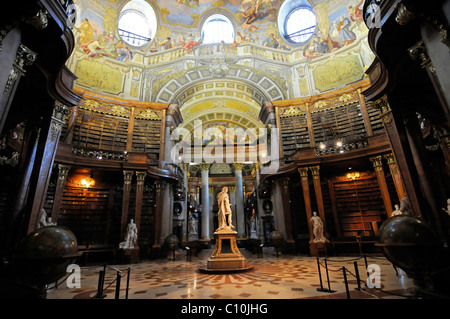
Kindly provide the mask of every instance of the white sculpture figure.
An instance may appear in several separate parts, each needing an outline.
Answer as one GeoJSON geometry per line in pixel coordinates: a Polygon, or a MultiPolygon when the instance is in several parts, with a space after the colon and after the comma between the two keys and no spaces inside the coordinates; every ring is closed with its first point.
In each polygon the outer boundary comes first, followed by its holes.
{"type": "Polygon", "coordinates": [[[407,198],[408,197],[403,197],[400,204],[400,208],[401,214],[406,215],[412,215],[411,207],[407,198]]]}
{"type": "Polygon", "coordinates": [[[402,211],[400,211],[399,206],[400,205],[395,204],[394,207],[395,205],[395,210],[392,212],[391,217],[394,216],[401,215],[402,213],[402,211]]]}
{"type": "Polygon", "coordinates": [[[125,241],[124,241],[119,244],[119,248],[124,249],[133,249],[135,248],[135,244],[137,240],[137,227],[133,219],[131,219],[129,225],[128,223],[127,230],[125,236],[125,241]]]}
{"type": "Polygon", "coordinates": [[[197,230],[198,221],[196,217],[192,214],[189,218],[189,230],[188,241],[193,241],[198,240],[198,228],[197,230]]]}
{"type": "Polygon", "coordinates": [[[326,240],[323,234],[324,229],[322,220],[321,219],[317,214],[316,212],[313,212],[313,216],[311,218],[311,222],[313,227],[314,241],[315,243],[320,242],[324,243],[326,240]]]}
{"type": "Polygon", "coordinates": [[[47,216],[47,214],[44,208],[42,208],[41,211],[41,216],[39,222],[38,228],[40,228],[42,227],[56,225],[56,223],[53,223],[51,217],[47,216]]]}
{"type": "Polygon", "coordinates": [[[448,198],[447,201],[447,209],[443,208],[441,209],[448,214],[450,217],[450,198],[448,198]]]}
{"type": "Polygon", "coordinates": [[[218,227],[216,231],[218,231],[222,229],[231,229],[235,227],[232,224],[232,211],[231,211],[228,193],[228,187],[223,187],[222,191],[217,195],[219,209],[218,216],[218,227]]]}
{"type": "Polygon", "coordinates": [[[250,226],[250,238],[257,239],[258,239],[257,232],[257,220],[255,212],[255,211],[253,208],[252,214],[250,226]]]}

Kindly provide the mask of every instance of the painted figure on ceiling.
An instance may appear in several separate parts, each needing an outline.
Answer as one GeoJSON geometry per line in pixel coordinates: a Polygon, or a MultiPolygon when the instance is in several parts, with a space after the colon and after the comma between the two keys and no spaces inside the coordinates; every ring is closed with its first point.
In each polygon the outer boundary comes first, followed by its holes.
{"type": "Polygon", "coordinates": [[[356,40],[356,36],[354,32],[349,29],[351,24],[350,20],[342,15],[341,14],[337,29],[340,31],[340,36],[344,46],[348,45],[352,43],[356,40]]]}

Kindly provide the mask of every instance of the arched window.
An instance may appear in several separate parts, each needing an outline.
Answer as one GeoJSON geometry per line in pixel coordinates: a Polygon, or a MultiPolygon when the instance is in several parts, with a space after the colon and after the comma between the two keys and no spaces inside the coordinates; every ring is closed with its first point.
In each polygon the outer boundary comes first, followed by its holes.
{"type": "Polygon", "coordinates": [[[119,34],[123,41],[135,48],[142,48],[150,44],[156,33],[157,21],[155,13],[150,4],[143,0],[132,0],[124,6],[120,13],[118,21],[118,28],[119,34]]]}
{"type": "Polygon", "coordinates": [[[201,35],[202,39],[202,43],[207,44],[214,44],[223,42],[226,43],[234,43],[234,28],[230,20],[225,16],[221,14],[213,14],[207,18],[203,25],[201,35]]]}
{"type": "Polygon", "coordinates": [[[308,8],[304,7],[299,7],[292,10],[287,17],[285,23],[285,28],[286,32],[285,37],[287,41],[292,42],[299,43],[303,43],[309,40],[313,34],[315,29],[316,23],[316,17],[312,10],[308,8]]]}
{"type": "Polygon", "coordinates": [[[285,41],[287,43],[294,46],[299,46],[308,42],[314,33],[316,28],[316,17],[308,0],[286,0],[280,7],[278,15],[278,29],[282,37],[285,41]]]}

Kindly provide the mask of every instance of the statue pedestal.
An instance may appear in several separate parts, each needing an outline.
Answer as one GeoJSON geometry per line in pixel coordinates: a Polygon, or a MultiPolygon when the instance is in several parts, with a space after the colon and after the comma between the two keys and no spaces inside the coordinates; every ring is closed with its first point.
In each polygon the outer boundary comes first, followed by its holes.
{"type": "Polygon", "coordinates": [[[320,257],[327,257],[327,244],[324,242],[311,242],[309,243],[310,249],[310,254],[311,256],[320,257]]]}
{"type": "Polygon", "coordinates": [[[201,272],[215,273],[216,272],[226,273],[246,271],[252,269],[252,265],[248,264],[246,259],[239,250],[236,242],[237,232],[227,229],[223,229],[214,233],[216,241],[216,245],[214,251],[208,259],[206,268],[200,268],[201,272]]]}

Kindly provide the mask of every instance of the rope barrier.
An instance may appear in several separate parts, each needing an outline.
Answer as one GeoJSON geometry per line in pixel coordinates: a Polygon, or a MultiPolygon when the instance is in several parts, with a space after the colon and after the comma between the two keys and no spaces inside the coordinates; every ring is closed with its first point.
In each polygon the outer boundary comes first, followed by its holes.
{"type": "MultiPolygon", "coordinates": [[[[321,288],[317,288],[318,291],[329,292],[335,292],[330,290],[330,283],[328,273],[328,271],[337,272],[342,271],[344,279],[344,283],[346,290],[347,299],[350,299],[350,292],[347,277],[347,273],[356,278],[357,287],[355,289],[372,296],[381,299],[382,298],[367,291],[363,288],[360,287],[362,282],[367,288],[367,281],[364,281],[360,278],[357,260],[364,258],[366,269],[367,279],[370,278],[370,273],[369,275],[368,268],[367,258],[364,254],[364,256],[350,260],[339,260],[341,262],[346,262],[353,261],[354,266],[355,270],[355,274],[353,273],[344,266],[340,267],[339,269],[335,270],[329,268],[327,263],[328,259],[324,258],[325,266],[319,260],[317,257],[317,263],[318,267],[320,284],[321,288]],[[320,268],[321,266],[325,268],[327,275],[328,289],[323,288],[322,279],[320,268]]],[[[398,296],[408,298],[413,297],[406,295],[398,294],[386,291],[380,288],[374,287],[373,289],[394,296],[398,296]]],[[[395,271],[398,274],[396,267],[394,266],[395,271]]],[[[333,260],[332,262],[338,262],[338,260],[333,260]]],[[[378,258],[381,259],[386,259],[384,258],[378,258]]]]}
{"type": "Polygon", "coordinates": [[[121,278],[125,276],[127,276],[127,280],[126,293],[125,299],[128,299],[128,295],[130,275],[130,271],[131,269],[129,268],[125,271],[112,267],[110,267],[106,265],[105,264],[103,268],[104,269],[99,272],[99,278],[97,295],[94,297],[98,299],[100,298],[102,299],[106,297],[103,293],[104,290],[109,288],[112,284],[116,283],[115,298],[115,299],[119,299],[120,294],[120,290],[121,278]],[[105,282],[104,281],[105,279],[106,269],[108,269],[116,271],[116,278],[105,287],[104,286],[105,282]]]}

